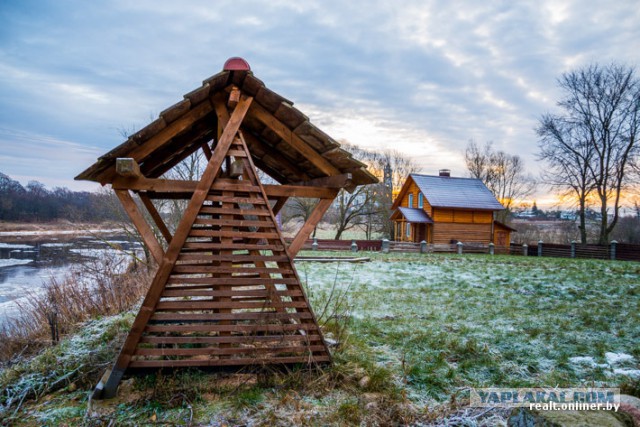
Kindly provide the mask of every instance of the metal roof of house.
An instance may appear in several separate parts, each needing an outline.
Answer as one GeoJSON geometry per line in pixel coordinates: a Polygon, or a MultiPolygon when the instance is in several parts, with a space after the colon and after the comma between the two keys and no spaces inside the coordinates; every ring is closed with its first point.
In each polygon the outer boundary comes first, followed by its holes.
{"type": "Polygon", "coordinates": [[[465,178],[438,176],[412,174],[410,175],[431,206],[438,207],[493,210],[503,210],[504,208],[484,184],[480,180],[473,178],[465,178]]]}
{"type": "Polygon", "coordinates": [[[433,223],[433,221],[425,211],[421,209],[415,208],[399,207],[398,209],[402,215],[408,222],[413,223],[433,223]]]}

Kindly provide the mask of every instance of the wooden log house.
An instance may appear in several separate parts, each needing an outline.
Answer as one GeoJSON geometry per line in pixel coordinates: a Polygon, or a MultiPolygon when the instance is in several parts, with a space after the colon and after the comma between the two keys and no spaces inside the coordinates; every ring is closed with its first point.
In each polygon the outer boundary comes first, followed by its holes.
{"type": "Polygon", "coordinates": [[[113,397],[125,372],[163,368],[198,367],[218,368],[327,363],[331,358],[294,266],[293,259],[340,190],[378,182],[362,163],[354,159],[331,138],[315,126],[288,100],[267,88],[251,71],[248,63],[240,58],[232,58],[225,63],[223,71],[205,80],[201,86],[161,113],[159,118],[131,136],[121,145],[106,154],[75,178],[111,185],[159,267],[113,368],[106,373],[94,393],[95,398],[113,397]],[[288,246],[283,239],[274,217],[290,197],[318,198],[316,208],[288,246]],[[163,175],[199,149],[209,161],[199,181],[168,180],[163,175]],[[154,202],[158,199],[186,199],[189,203],[176,230],[170,230],[154,202]],[[258,168],[280,184],[266,186],[258,178],[258,168]],[[146,217],[159,229],[159,241],[146,217]]]}
{"type": "Polygon", "coordinates": [[[418,242],[426,241],[431,244],[449,244],[458,242],[487,245],[492,242],[497,246],[508,247],[510,243],[510,234],[514,229],[495,220],[493,213],[505,209],[479,179],[451,177],[449,170],[444,169],[436,176],[413,174],[409,175],[393,203],[391,218],[395,225],[395,235],[397,241],[418,242]]]}

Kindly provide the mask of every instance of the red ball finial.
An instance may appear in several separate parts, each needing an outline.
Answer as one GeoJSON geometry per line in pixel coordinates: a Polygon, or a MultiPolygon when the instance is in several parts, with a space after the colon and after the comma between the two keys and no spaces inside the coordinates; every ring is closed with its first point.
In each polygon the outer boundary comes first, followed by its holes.
{"type": "Polygon", "coordinates": [[[242,58],[238,57],[233,57],[228,59],[225,63],[223,67],[223,71],[250,71],[250,66],[246,60],[242,58]]]}

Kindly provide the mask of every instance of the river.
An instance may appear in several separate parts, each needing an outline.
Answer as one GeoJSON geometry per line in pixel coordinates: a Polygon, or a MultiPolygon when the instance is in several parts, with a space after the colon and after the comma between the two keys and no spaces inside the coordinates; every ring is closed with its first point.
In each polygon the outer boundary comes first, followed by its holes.
{"type": "Polygon", "coordinates": [[[29,234],[22,236],[18,240],[15,235],[9,237],[0,235],[0,324],[5,319],[15,314],[17,310],[17,304],[28,293],[38,292],[42,287],[44,283],[52,279],[61,280],[74,269],[81,269],[83,264],[101,257],[117,257],[125,259],[130,258],[127,253],[136,252],[140,253],[140,243],[131,240],[128,236],[110,233],[67,236],[46,236],[29,234]]]}

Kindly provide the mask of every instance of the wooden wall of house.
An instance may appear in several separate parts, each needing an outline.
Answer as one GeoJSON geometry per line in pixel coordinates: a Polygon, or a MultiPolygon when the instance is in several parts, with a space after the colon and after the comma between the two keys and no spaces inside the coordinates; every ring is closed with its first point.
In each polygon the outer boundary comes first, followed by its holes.
{"type": "Polygon", "coordinates": [[[480,223],[476,224],[470,223],[454,223],[436,222],[433,226],[433,239],[432,243],[451,243],[453,240],[465,243],[481,243],[488,244],[491,240],[491,224],[484,224],[480,223]]]}
{"type": "Polygon", "coordinates": [[[434,208],[433,217],[434,222],[433,229],[433,238],[432,243],[449,243],[454,240],[463,242],[474,243],[482,243],[487,244],[492,241],[492,237],[493,211],[481,211],[452,209],[434,208]]]}
{"type": "Polygon", "coordinates": [[[511,235],[512,230],[504,227],[498,223],[494,225],[494,239],[493,241],[496,246],[510,247],[511,235]]]}
{"type": "MultiPolygon", "coordinates": [[[[416,184],[413,180],[411,180],[408,191],[405,193],[401,203],[399,205],[403,207],[418,208],[418,195],[420,194],[420,190],[416,184]],[[413,205],[409,207],[409,196],[411,193],[413,196],[413,205]]],[[[427,214],[431,216],[432,212],[432,208],[423,194],[423,209],[427,214]]]]}

